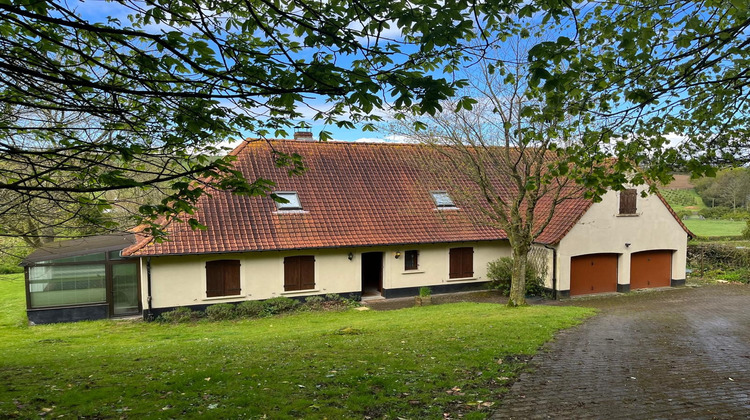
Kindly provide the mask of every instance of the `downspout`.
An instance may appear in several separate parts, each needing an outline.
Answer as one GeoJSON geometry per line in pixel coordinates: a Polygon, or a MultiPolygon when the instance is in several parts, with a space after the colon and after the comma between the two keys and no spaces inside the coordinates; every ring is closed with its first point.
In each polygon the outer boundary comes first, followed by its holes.
{"type": "Polygon", "coordinates": [[[153,321],[154,317],[152,311],[152,299],[151,276],[151,257],[149,256],[146,261],[147,275],[147,307],[148,305],[146,321],[153,321]]]}
{"type": "Polygon", "coordinates": [[[556,248],[548,246],[547,244],[541,244],[547,249],[552,250],[553,256],[553,264],[552,283],[553,295],[553,299],[558,300],[557,289],[557,255],[556,248]]]}

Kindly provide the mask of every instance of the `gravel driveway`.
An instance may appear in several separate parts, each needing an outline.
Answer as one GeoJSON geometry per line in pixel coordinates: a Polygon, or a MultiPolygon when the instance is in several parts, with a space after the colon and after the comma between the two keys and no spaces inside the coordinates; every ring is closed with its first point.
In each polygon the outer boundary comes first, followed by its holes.
{"type": "Polygon", "coordinates": [[[653,419],[660,418],[750,418],[750,286],[736,285],[714,285],[695,288],[669,289],[590,299],[569,301],[561,304],[597,307],[602,311],[579,326],[562,332],[530,362],[530,371],[522,374],[492,417],[496,419],[559,418],[653,419]]]}

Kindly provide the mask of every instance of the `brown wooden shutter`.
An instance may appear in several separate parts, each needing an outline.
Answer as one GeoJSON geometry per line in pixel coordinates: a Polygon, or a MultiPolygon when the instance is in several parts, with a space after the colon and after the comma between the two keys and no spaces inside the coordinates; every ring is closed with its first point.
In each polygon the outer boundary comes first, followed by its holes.
{"type": "Polygon", "coordinates": [[[473,248],[464,248],[462,258],[462,277],[468,278],[469,277],[473,277],[474,274],[473,269],[473,248]]]}
{"type": "Polygon", "coordinates": [[[210,261],[206,263],[206,296],[209,297],[224,296],[224,290],[223,271],[219,261],[210,261]]]}
{"type": "Polygon", "coordinates": [[[310,290],[315,288],[315,260],[313,256],[299,256],[300,262],[300,282],[301,290],[310,290]]]}
{"type": "Polygon", "coordinates": [[[308,290],[315,288],[314,265],[315,261],[314,256],[295,256],[284,258],[284,291],[308,290]]]}
{"type": "Polygon", "coordinates": [[[637,189],[627,189],[620,192],[620,205],[619,214],[636,214],[637,189]]]}
{"type": "Polygon", "coordinates": [[[240,283],[240,260],[217,260],[206,262],[206,297],[228,296],[237,295],[241,294],[240,283]]]}
{"type": "Polygon", "coordinates": [[[286,257],[284,260],[284,290],[289,291],[300,290],[299,277],[299,265],[297,257],[286,257]]]}
{"type": "Polygon", "coordinates": [[[223,265],[224,269],[224,289],[225,295],[232,296],[238,295],[241,293],[240,282],[240,260],[226,260],[223,265]]]}
{"type": "Polygon", "coordinates": [[[461,254],[459,248],[450,249],[449,258],[449,278],[461,278],[461,254]]]}
{"type": "Polygon", "coordinates": [[[466,278],[473,277],[473,247],[465,247],[463,248],[451,248],[449,254],[449,278],[466,278]]]}

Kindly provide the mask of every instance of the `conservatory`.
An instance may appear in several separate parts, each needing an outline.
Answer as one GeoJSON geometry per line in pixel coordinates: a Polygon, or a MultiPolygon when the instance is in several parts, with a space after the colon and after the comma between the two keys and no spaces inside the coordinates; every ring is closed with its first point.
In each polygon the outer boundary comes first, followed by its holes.
{"type": "Polygon", "coordinates": [[[78,321],[132,316],[140,314],[139,259],[122,258],[119,254],[121,250],[133,244],[135,239],[133,234],[114,234],[81,238],[51,243],[35,251],[23,260],[21,265],[25,267],[27,307],[27,315],[30,322],[38,324],[45,323],[78,321]]]}

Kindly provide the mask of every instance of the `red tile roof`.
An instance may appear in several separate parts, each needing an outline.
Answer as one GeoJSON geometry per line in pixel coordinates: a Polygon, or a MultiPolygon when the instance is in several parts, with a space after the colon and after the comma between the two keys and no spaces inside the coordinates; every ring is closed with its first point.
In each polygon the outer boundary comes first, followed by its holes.
{"type": "MultiPolygon", "coordinates": [[[[286,140],[248,140],[232,152],[238,157],[235,166],[249,179],[265,178],[276,182],[275,191],[297,191],[303,211],[280,212],[270,197],[244,197],[221,191],[210,191],[211,195],[200,198],[195,217],[209,229],[193,231],[186,223],[173,223],[167,227],[170,240],[160,243],[152,242],[146,237],[122,253],[126,255],[169,255],[300,249],[496,240],[508,238],[503,230],[477,221],[482,219],[475,203],[467,203],[457,189],[476,190],[476,186],[433,147],[415,144],[328,142],[310,142],[286,140]],[[285,168],[276,168],[272,154],[274,149],[302,155],[307,169],[302,176],[288,176],[285,168]],[[437,210],[430,192],[436,190],[453,191],[452,197],[459,210],[437,210]],[[440,168],[440,173],[430,168],[440,168]]],[[[537,239],[539,243],[553,244],[562,239],[592,203],[582,198],[575,198],[558,205],[551,223],[537,239]]]]}

